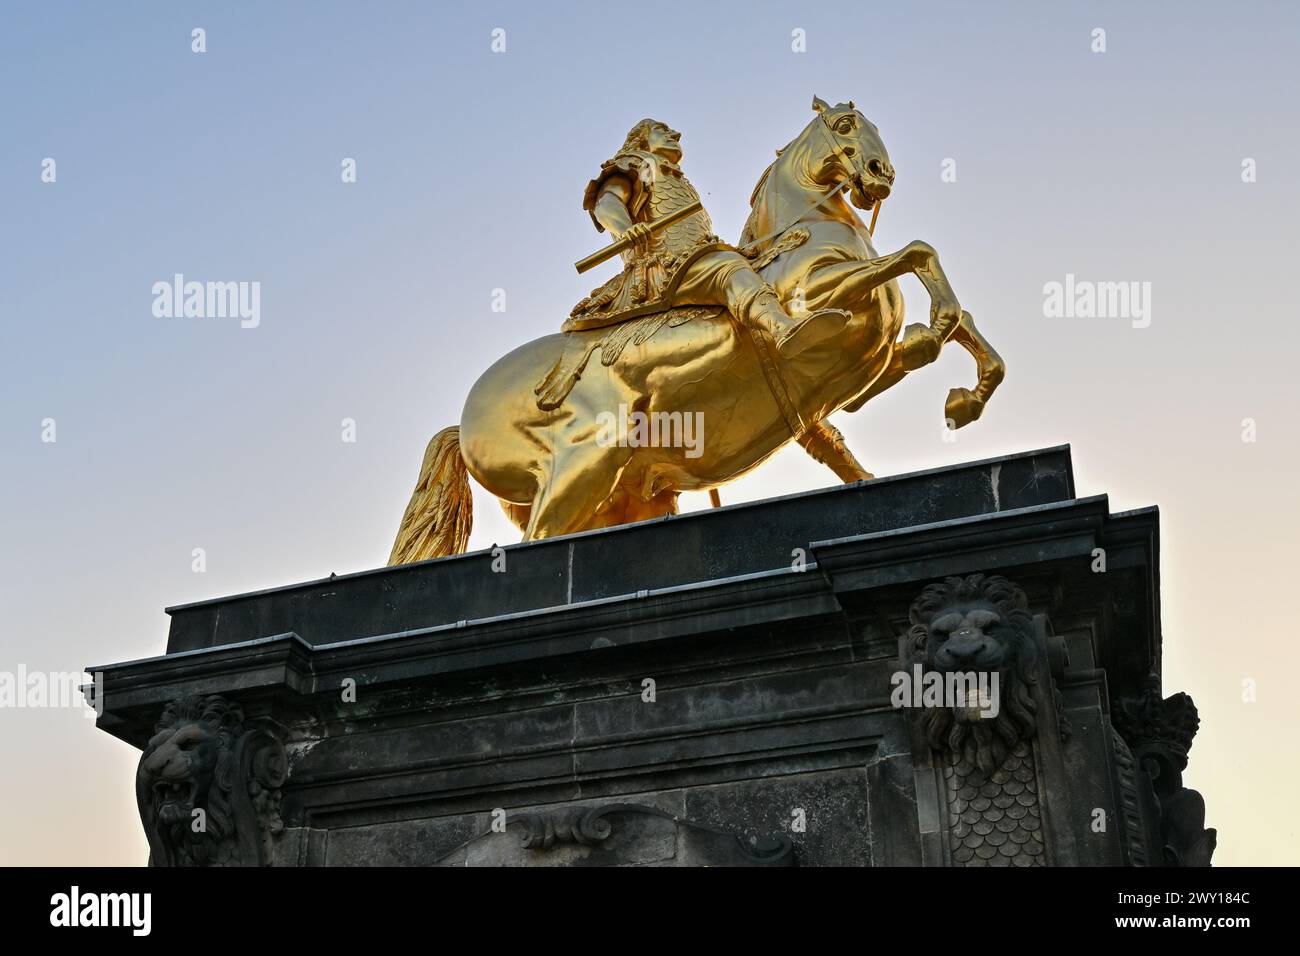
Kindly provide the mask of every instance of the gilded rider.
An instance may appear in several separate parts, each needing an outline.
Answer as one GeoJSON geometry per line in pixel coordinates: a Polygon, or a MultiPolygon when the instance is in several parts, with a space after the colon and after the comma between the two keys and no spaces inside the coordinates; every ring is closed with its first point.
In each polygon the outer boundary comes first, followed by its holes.
{"type": "Polygon", "coordinates": [[[622,254],[625,269],[576,306],[564,327],[566,331],[600,328],[628,319],[681,306],[723,306],[751,331],[767,336],[787,358],[840,332],[851,314],[830,308],[793,318],[784,309],[774,291],[743,255],[713,234],[709,217],[703,210],[657,231],[650,224],[699,199],[698,193],[681,171],[680,133],[658,120],[643,119],[632,128],[619,152],[602,166],[598,176],[587,185],[583,203],[598,230],[631,240],[632,246],[622,254]]]}

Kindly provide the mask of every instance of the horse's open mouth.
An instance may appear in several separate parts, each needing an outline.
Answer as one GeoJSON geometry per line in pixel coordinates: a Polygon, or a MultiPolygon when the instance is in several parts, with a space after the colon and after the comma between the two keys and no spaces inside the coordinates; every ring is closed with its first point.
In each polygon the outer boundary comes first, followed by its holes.
{"type": "Polygon", "coordinates": [[[866,179],[856,178],[853,183],[850,190],[850,198],[853,204],[861,209],[870,210],[879,202],[887,198],[892,190],[890,185],[885,179],[866,179]]]}

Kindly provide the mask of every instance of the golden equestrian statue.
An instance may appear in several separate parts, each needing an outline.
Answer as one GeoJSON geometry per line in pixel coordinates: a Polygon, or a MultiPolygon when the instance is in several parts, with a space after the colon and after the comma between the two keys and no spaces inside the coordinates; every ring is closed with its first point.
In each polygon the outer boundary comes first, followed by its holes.
{"type": "Polygon", "coordinates": [[[584,204],[598,231],[609,231],[618,241],[577,264],[580,271],[620,254],[624,269],[577,304],[560,332],[526,343],[499,360],[478,379],[467,398],[460,424],[437,433],[426,449],[418,483],[402,520],[389,564],[401,564],[464,552],[471,528],[470,474],[499,500],[527,541],[674,514],[679,492],[716,489],[750,471],[793,439],[846,482],[870,478],[827,418],[838,410],[852,411],[937,357],[945,342],[958,342],[976,360],[977,386],[951,389],[944,412],[952,429],[975,421],[1005,374],[1004,363],[961,308],[931,246],[917,240],[883,257],[872,246],[871,231],[851,206],[877,214],[896,177],[877,129],[851,102],[832,107],[814,98],[814,117],[763,173],[750,199],[752,210],[737,247],[719,240],[693,186],[682,172],[680,134],[657,120],[640,120],[586,190],[584,204]],[[930,321],[903,329],[904,304],[895,279],[911,272],[931,296],[930,321]]]}

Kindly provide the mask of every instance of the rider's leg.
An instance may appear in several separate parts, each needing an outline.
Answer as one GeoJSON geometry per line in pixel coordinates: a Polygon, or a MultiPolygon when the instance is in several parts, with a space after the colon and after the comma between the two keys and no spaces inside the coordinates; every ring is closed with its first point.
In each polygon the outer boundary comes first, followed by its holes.
{"type": "Polygon", "coordinates": [[[792,317],[784,308],[771,286],[753,268],[749,261],[737,252],[719,251],[703,257],[694,264],[678,290],[677,302],[725,305],[736,319],[752,328],[757,327],[771,336],[781,354],[787,358],[840,333],[851,317],[851,313],[838,309],[826,309],[792,317]]]}

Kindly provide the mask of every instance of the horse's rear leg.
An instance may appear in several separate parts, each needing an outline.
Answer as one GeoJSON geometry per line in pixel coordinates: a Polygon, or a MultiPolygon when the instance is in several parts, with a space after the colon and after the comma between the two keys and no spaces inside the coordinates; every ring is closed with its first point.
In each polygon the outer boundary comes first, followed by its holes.
{"type": "Polygon", "coordinates": [[[539,482],[539,493],[532,505],[524,540],[534,540],[577,532],[600,526],[599,514],[613,493],[628,456],[625,449],[606,447],[591,443],[571,446],[557,453],[549,475],[539,482]]]}
{"type": "Polygon", "coordinates": [[[619,488],[610,500],[610,507],[608,515],[602,514],[600,526],[614,525],[649,520],[679,513],[678,502],[679,493],[673,489],[666,489],[648,500],[643,499],[633,492],[625,488],[619,488]]]}
{"type": "Polygon", "coordinates": [[[860,480],[870,480],[875,476],[864,469],[847,446],[841,432],[827,421],[821,421],[811,427],[799,438],[799,442],[813,459],[826,465],[843,481],[847,483],[860,480]]]}
{"type": "Polygon", "coordinates": [[[519,504],[500,499],[500,505],[511,522],[522,532],[526,530],[530,520],[532,508],[531,504],[519,504]]]}

